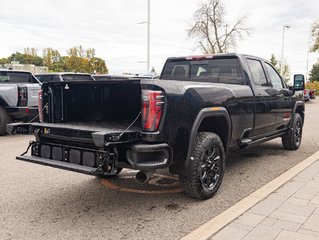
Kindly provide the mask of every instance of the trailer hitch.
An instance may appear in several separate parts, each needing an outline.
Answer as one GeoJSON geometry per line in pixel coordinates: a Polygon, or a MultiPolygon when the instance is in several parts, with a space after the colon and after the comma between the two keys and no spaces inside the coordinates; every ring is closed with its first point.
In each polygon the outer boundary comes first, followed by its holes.
{"type": "Polygon", "coordinates": [[[106,175],[104,176],[117,175],[118,173],[118,169],[115,165],[115,163],[117,160],[118,153],[116,148],[114,148],[112,153],[107,152],[102,158],[99,165],[93,174],[96,175],[101,176],[106,175]]]}

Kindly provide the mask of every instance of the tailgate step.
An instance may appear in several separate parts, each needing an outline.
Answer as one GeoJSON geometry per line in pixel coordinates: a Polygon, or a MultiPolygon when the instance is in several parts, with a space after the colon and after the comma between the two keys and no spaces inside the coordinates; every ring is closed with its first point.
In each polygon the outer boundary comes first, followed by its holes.
{"type": "Polygon", "coordinates": [[[16,159],[20,160],[34,163],[44,165],[53,167],[66,170],[72,171],[85,174],[92,175],[96,175],[95,173],[97,169],[97,168],[90,167],[81,165],[74,164],[67,162],[60,161],[43,158],[39,157],[31,156],[17,156],[16,159]]]}

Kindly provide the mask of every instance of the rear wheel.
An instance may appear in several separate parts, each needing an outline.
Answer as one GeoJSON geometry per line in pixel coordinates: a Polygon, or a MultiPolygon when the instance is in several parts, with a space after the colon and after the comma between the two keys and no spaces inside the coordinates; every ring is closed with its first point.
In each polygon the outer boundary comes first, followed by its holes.
{"type": "Polygon", "coordinates": [[[190,176],[180,176],[180,181],[186,195],[200,199],[207,199],[212,197],[218,189],[221,183],[224,174],[225,164],[225,153],[224,149],[223,144],[219,136],[214,133],[206,132],[200,132],[197,136],[195,143],[194,149],[192,155],[192,159],[190,162],[190,176]]]}
{"type": "Polygon", "coordinates": [[[292,126],[284,136],[282,136],[282,143],[284,148],[290,150],[297,150],[299,147],[301,143],[302,137],[302,128],[303,126],[302,119],[299,113],[295,113],[294,116],[292,126]]]}
{"type": "Polygon", "coordinates": [[[4,108],[0,106],[0,136],[1,136],[6,134],[6,125],[10,123],[12,122],[10,121],[12,121],[10,116],[4,108]]]}

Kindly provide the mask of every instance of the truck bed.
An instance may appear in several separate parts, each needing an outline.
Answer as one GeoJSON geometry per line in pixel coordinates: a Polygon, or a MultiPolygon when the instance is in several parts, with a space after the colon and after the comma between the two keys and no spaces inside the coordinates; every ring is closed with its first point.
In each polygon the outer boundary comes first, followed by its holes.
{"type": "MultiPolygon", "coordinates": [[[[101,132],[99,131],[108,132],[121,132],[125,130],[130,126],[131,122],[123,121],[105,121],[101,120],[101,121],[80,122],[76,122],[54,123],[32,123],[32,126],[39,127],[50,128],[54,128],[74,130],[93,132],[101,132]]],[[[141,125],[139,123],[139,121],[129,128],[130,131],[138,131],[141,129],[137,126],[141,125]]]]}

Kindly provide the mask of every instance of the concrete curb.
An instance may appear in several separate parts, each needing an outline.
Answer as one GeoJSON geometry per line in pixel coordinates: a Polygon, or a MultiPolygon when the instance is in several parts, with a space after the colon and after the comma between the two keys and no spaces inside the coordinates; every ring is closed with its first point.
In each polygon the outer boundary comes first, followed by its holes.
{"type": "Polygon", "coordinates": [[[216,233],[245,212],[272,193],[299,173],[315,162],[319,159],[319,151],[309,157],[276,178],[251,194],[217,216],[207,222],[184,237],[183,236],[182,240],[203,240],[207,239],[216,233]]]}

